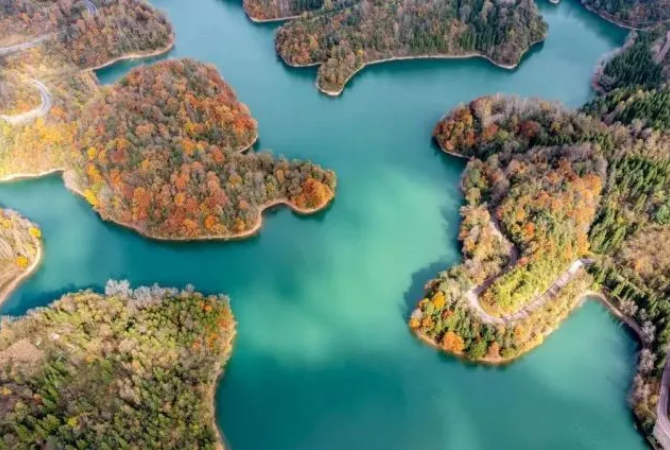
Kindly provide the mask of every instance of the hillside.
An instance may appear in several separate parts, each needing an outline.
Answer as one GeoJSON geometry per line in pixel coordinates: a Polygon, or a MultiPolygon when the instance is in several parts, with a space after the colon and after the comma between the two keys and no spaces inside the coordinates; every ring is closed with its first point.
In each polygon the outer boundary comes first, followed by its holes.
{"type": "Polygon", "coordinates": [[[108,282],[105,296],[88,291],[65,295],[48,307],[32,311],[25,317],[10,321],[5,320],[0,331],[0,376],[0,447],[8,450],[32,448],[82,448],[205,449],[221,448],[220,438],[214,424],[213,391],[217,379],[230,354],[236,326],[227,299],[222,296],[204,296],[190,290],[163,289],[158,287],[130,289],[127,283],[108,282]]]}

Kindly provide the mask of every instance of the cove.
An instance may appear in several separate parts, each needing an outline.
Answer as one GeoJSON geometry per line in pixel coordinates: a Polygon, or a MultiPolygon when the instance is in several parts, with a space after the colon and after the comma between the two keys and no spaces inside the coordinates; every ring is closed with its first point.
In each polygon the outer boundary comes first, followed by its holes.
{"type": "MultiPolygon", "coordinates": [[[[254,239],[232,243],[165,244],[146,240],[130,231],[102,222],[84,201],[68,193],[56,177],[0,186],[0,205],[17,209],[43,228],[46,255],[41,269],[4,304],[0,313],[18,315],[49,302],[64,292],[87,288],[102,290],[108,278],[127,278],[135,285],[157,282],[178,288],[192,282],[200,291],[229,293],[239,326],[233,357],[217,393],[217,419],[232,450],[372,450],[454,450],[582,449],[633,450],[647,447],[636,431],[626,400],[636,362],[637,342],[598,304],[591,302],[573,315],[543,346],[507,368],[474,367],[438,353],[414,340],[405,321],[428,279],[460,259],[457,233],[462,197],[457,186],[464,164],[437,151],[429,136],[438,119],[457,104],[494,91],[540,97],[578,106],[592,96],[589,80],[598,57],[622,43],[626,33],[586,11],[574,0],[555,6],[538,3],[550,27],[548,41],[530,51],[516,71],[505,71],[480,60],[399,62],[366,68],[351,81],[340,98],[327,98],[314,88],[315,71],[286,68],[274,55],[274,25],[253,25],[244,15],[240,0],[156,0],[154,5],[166,11],[177,32],[177,45],[168,57],[187,56],[215,64],[259,122],[260,140],[257,146],[298,158],[309,158],[339,173],[338,197],[329,209],[312,217],[299,217],[286,210],[266,213],[263,231],[254,239]]],[[[124,62],[98,73],[107,84],[121,78],[133,64],[124,62]]]]}

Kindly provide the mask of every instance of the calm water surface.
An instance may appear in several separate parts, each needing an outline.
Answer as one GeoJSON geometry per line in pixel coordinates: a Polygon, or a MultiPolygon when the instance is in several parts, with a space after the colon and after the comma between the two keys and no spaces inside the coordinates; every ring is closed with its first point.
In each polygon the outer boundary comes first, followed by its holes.
{"type": "MultiPolygon", "coordinates": [[[[337,171],[340,183],[337,200],[328,211],[303,219],[286,210],[268,213],[261,236],[244,242],[173,245],[149,242],[126,230],[102,223],[84,202],[68,193],[57,177],[0,186],[0,203],[19,210],[43,226],[47,252],[42,269],[1,308],[3,314],[22,314],[30,308],[44,305],[64,292],[86,288],[102,289],[108,278],[127,278],[136,285],[157,282],[167,285],[195,284],[201,291],[230,293],[240,329],[232,361],[217,394],[217,417],[232,450],[535,450],[632,450],[645,448],[625,402],[638,349],[631,336],[594,302],[576,313],[543,347],[509,367],[499,369],[468,366],[419,344],[409,333],[404,321],[427,279],[460,259],[457,241],[458,209],[463,201],[457,186],[463,163],[436,152],[429,135],[440,116],[459,103],[494,91],[544,97],[577,106],[590,98],[589,78],[598,56],[622,43],[625,33],[581,9],[574,0],[559,5],[539,4],[550,26],[549,40],[529,53],[518,71],[508,72],[480,60],[402,62],[372,67],[357,75],[341,98],[329,99],[314,88],[315,69],[290,70],[277,59],[273,50],[274,25],[254,25],[245,18],[239,0],[156,0],[156,5],[168,13],[177,30],[177,46],[169,57],[188,56],[216,64],[260,122],[260,146],[293,157],[309,158],[337,171]]],[[[103,82],[113,82],[133,65],[121,64],[99,74],[103,82]]]]}

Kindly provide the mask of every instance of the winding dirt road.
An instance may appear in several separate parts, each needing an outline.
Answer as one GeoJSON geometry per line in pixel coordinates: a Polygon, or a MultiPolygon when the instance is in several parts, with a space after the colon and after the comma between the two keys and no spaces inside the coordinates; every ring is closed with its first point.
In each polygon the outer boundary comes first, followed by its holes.
{"type": "Polygon", "coordinates": [[[5,121],[15,126],[24,124],[33,120],[39,117],[45,116],[49,111],[53,105],[53,101],[50,93],[48,89],[44,84],[37,80],[33,80],[33,84],[40,92],[41,100],[41,104],[39,107],[21,114],[12,116],[4,115],[0,115],[0,119],[5,121]]]}
{"type": "Polygon", "coordinates": [[[27,42],[6,47],[0,47],[0,56],[2,56],[29,49],[38,45],[54,36],[54,34],[48,34],[46,35],[40,36],[32,40],[27,42]]]}
{"type": "Polygon", "coordinates": [[[560,275],[544,293],[538,295],[523,308],[515,313],[503,316],[494,316],[489,314],[482,308],[479,297],[485,291],[498,279],[510,271],[517,263],[519,256],[518,250],[514,244],[508,240],[502,230],[498,221],[493,213],[491,215],[491,225],[494,229],[496,233],[510,248],[510,261],[502,271],[469,290],[466,295],[470,308],[477,313],[483,322],[491,324],[507,324],[527,317],[529,313],[541,306],[565,286],[579,271],[583,267],[591,263],[590,260],[581,259],[574,261],[566,271],[560,275]]]}

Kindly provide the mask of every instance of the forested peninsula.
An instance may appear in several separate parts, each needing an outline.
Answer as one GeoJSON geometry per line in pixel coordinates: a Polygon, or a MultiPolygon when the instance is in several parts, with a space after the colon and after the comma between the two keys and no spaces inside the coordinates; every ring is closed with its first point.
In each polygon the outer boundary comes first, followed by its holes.
{"type": "Polygon", "coordinates": [[[491,1],[467,0],[459,2],[452,0],[439,0],[428,2],[414,2],[407,0],[352,1],[334,2],[312,14],[305,15],[286,24],[276,32],[276,51],[288,65],[298,67],[319,65],[317,87],[324,93],[335,96],[340,94],[348,80],[358,71],[370,64],[398,59],[484,57],[499,66],[510,69],[516,67],[527,50],[547,36],[547,25],[542,19],[533,0],[491,1]]]}
{"type": "Polygon", "coordinates": [[[324,207],[334,196],[335,174],[308,162],[293,162],[264,153],[242,153],[257,140],[257,125],[246,106],[238,102],[235,93],[221,78],[216,68],[187,59],[160,63],[135,69],[116,85],[103,90],[97,99],[85,107],[79,126],[78,150],[66,175],[68,185],[82,194],[103,217],[135,229],[147,236],[162,239],[228,238],[254,233],[260,226],[262,209],[284,202],[297,212],[308,214],[324,207]]]}
{"type": "Polygon", "coordinates": [[[644,432],[650,437],[656,420],[658,396],[670,334],[670,273],[664,257],[670,253],[670,131],[665,126],[670,110],[667,90],[645,92],[631,88],[612,92],[575,111],[537,99],[496,96],[480,98],[449,113],[436,125],[434,137],[444,152],[469,159],[461,184],[466,199],[460,233],[464,262],[445,271],[427,284],[425,295],[411,315],[410,326],[421,339],[434,346],[476,362],[499,363],[510,361],[539,345],[588,296],[600,298],[616,316],[626,321],[638,335],[644,347],[631,397],[644,432]]]}
{"type": "Polygon", "coordinates": [[[14,211],[6,209],[0,209],[0,305],[7,299],[20,283],[34,272],[41,261],[42,253],[41,231],[39,227],[14,211]]]}
{"type": "Polygon", "coordinates": [[[604,57],[598,66],[593,81],[594,88],[601,93],[606,93],[615,89],[636,86],[648,89],[657,87],[664,83],[670,82],[670,23],[645,30],[631,32],[624,46],[611,54],[604,57]]]}
{"type": "Polygon", "coordinates": [[[61,0],[44,8],[36,8],[33,2],[17,2],[0,11],[0,19],[15,35],[0,52],[0,98],[4,100],[0,118],[0,140],[4,145],[0,157],[0,180],[6,181],[63,171],[67,186],[87,199],[100,215],[152,238],[170,240],[227,239],[249,237],[260,230],[262,210],[284,203],[298,213],[309,214],[325,207],[334,197],[336,182],[335,174],[309,162],[291,161],[263,152],[242,153],[253,145],[258,135],[257,125],[246,106],[239,102],[233,89],[225,83],[215,68],[190,60],[170,61],[136,69],[114,86],[101,88],[90,68],[106,65],[118,60],[164,52],[173,46],[174,37],[171,26],[163,14],[140,0],[112,0],[99,3],[61,0]],[[24,44],[17,43],[18,35],[24,36],[24,44]],[[26,41],[25,36],[36,36],[26,41]]]}
{"type": "Polygon", "coordinates": [[[190,289],[181,291],[154,286],[131,289],[128,283],[109,281],[104,295],[89,291],[67,294],[47,307],[31,311],[23,318],[3,318],[0,332],[0,449],[21,450],[28,448],[115,449],[122,448],[223,449],[214,415],[214,391],[216,383],[231,352],[236,325],[227,298],[223,296],[205,296],[190,289]]]}

